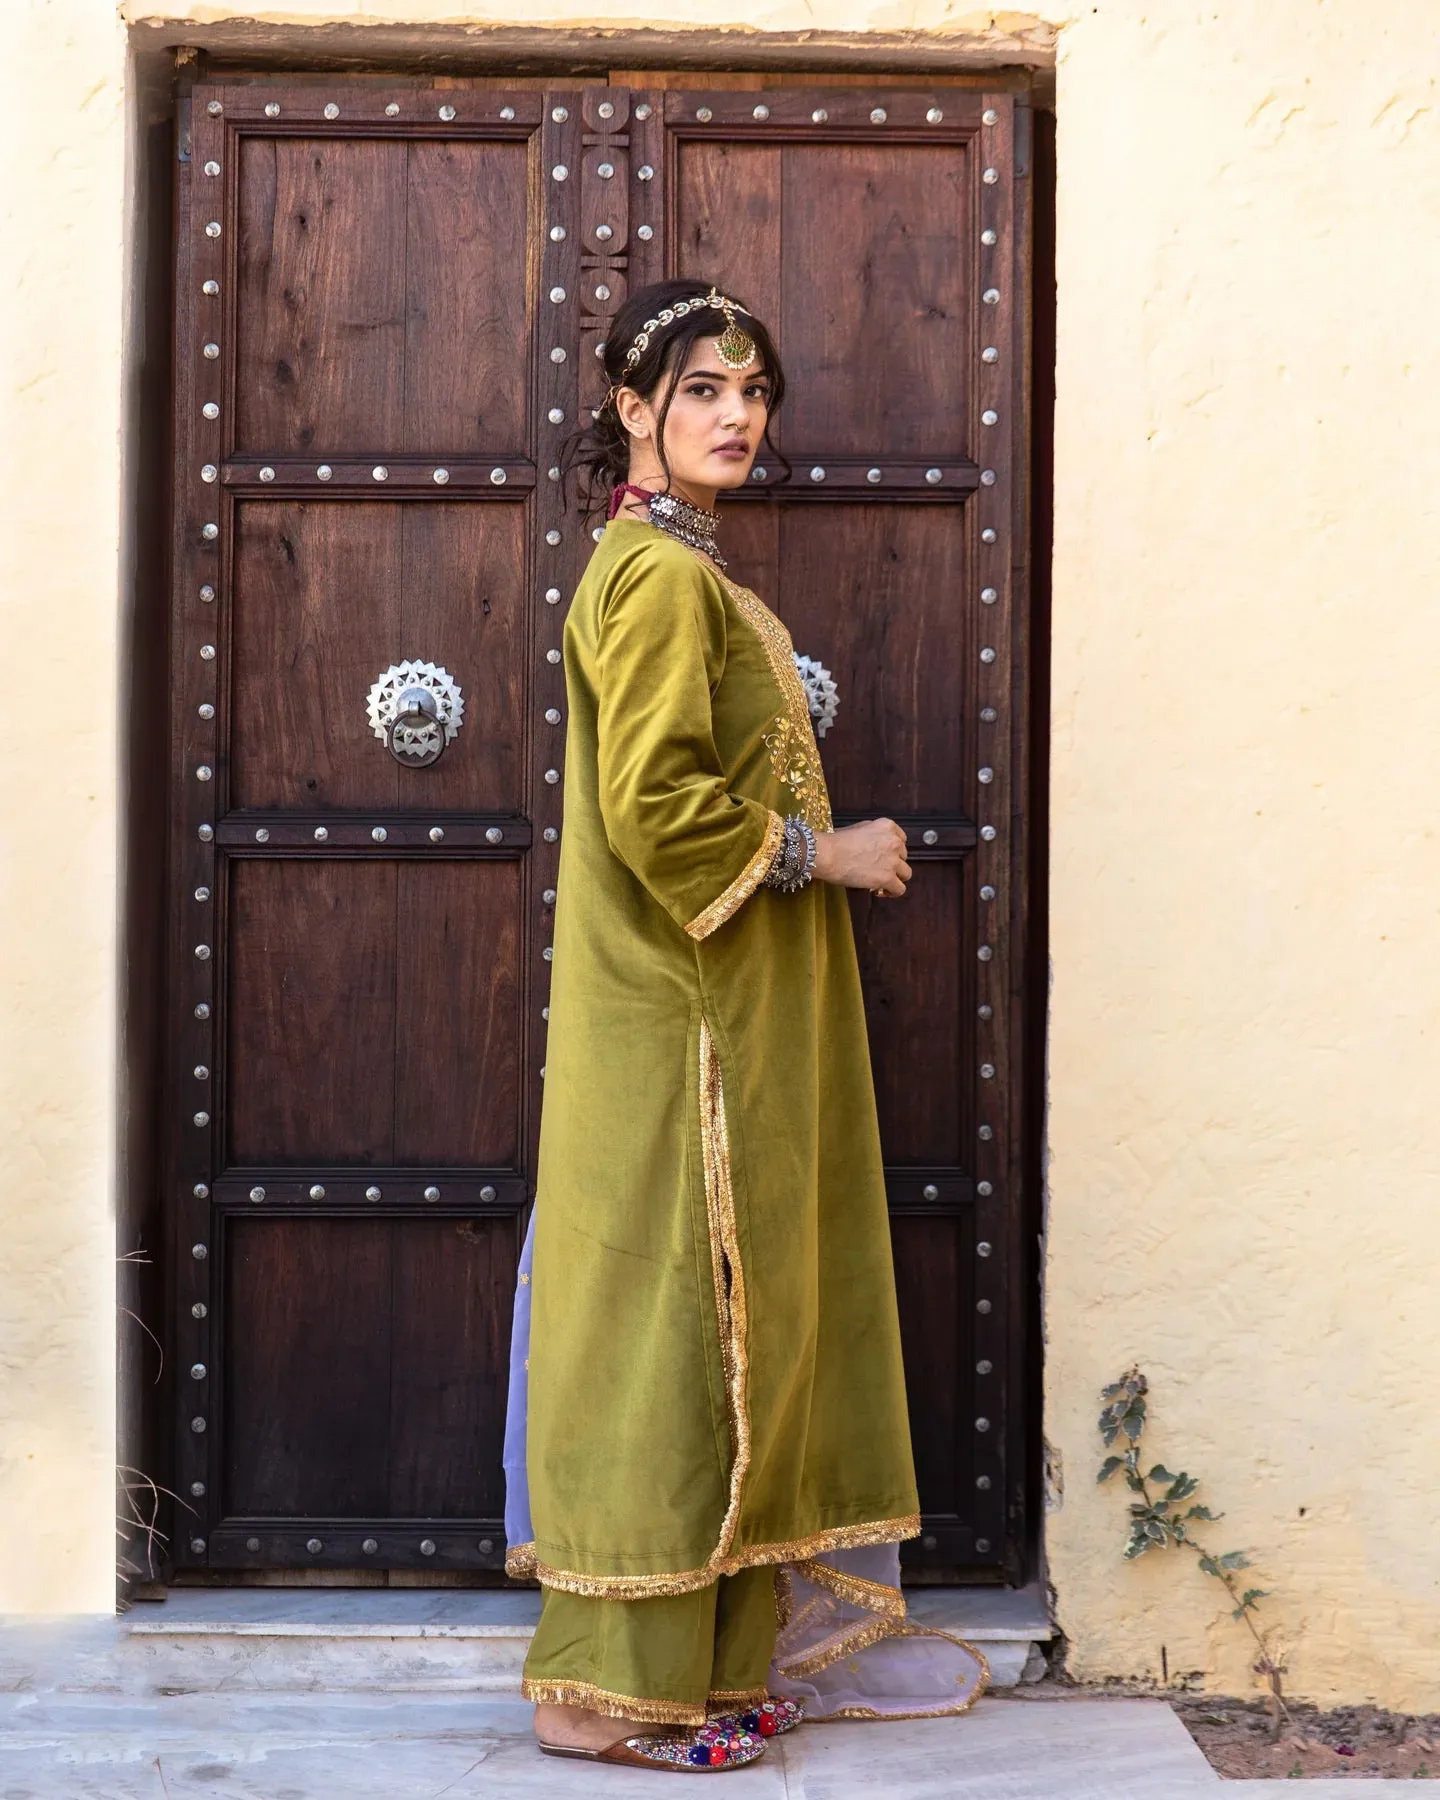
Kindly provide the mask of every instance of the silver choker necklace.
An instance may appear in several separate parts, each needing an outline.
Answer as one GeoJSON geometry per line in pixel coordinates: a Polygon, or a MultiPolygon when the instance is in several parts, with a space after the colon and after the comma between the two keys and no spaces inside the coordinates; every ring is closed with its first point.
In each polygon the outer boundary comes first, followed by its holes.
{"type": "Polygon", "coordinates": [[[650,522],[682,543],[707,555],[722,569],[726,567],[726,560],[716,549],[718,514],[700,508],[671,492],[648,495],[650,522]]]}

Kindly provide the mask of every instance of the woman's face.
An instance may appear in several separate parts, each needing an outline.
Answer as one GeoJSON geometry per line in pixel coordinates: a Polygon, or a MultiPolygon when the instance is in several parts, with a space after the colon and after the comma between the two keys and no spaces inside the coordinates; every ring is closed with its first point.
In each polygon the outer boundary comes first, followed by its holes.
{"type": "MultiPolygon", "coordinates": [[[[718,355],[716,337],[701,336],[691,346],[664,421],[664,447],[674,490],[695,503],[709,508],[717,491],[744,485],[763,435],[769,407],[770,382],[757,356],[745,370],[729,370],[718,355]]],[[[656,448],[659,414],[666,386],[664,379],[648,401],[624,387],[617,393],[617,407],[631,440],[631,479],[640,483],[649,475],[664,476],[656,448]]]]}

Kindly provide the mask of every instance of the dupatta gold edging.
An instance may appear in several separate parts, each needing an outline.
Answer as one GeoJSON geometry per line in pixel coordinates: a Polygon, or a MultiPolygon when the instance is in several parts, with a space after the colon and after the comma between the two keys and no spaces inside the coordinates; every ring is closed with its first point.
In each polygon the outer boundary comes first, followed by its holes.
{"type": "MultiPolygon", "coordinates": [[[[981,1675],[972,1692],[961,1703],[913,1710],[894,1711],[862,1706],[843,1707],[832,1713],[809,1715],[811,1722],[824,1723],[844,1719],[897,1719],[951,1716],[967,1712],[990,1687],[990,1667],[982,1650],[952,1632],[911,1623],[906,1615],[906,1603],[900,1589],[851,1575],[825,1564],[800,1559],[793,1571],[847,1604],[864,1609],[871,1617],[839,1625],[837,1630],[792,1660],[785,1660],[777,1644],[775,1667],[783,1678],[800,1681],[891,1637],[931,1637],[950,1641],[977,1659],[981,1675]]],[[[790,1568],[779,1570],[776,1581],[778,1631],[803,1627],[823,1604],[815,1599],[796,1613],[790,1568]]]]}

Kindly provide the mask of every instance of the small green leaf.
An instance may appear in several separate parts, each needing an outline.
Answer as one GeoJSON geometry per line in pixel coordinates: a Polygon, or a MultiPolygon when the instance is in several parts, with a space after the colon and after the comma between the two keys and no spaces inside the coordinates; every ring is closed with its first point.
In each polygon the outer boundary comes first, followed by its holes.
{"type": "Polygon", "coordinates": [[[1188,1519],[1193,1518],[1213,1521],[1221,1518],[1225,1515],[1213,1513],[1206,1505],[1196,1505],[1189,1508],[1183,1517],[1188,1519]]]}
{"type": "Polygon", "coordinates": [[[1133,1467],[1127,1466],[1126,1481],[1128,1486],[1132,1492],[1144,1493],[1144,1481],[1134,1472],[1133,1467]]]}
{"type": "Polygon", "coordinates": [[[1250,1566],[1248,1556],[1242,1551],[1234,1551],[1223,1554],[1219,1559],[1220,1567],[1227,1570],[1246,1568],[1250,1566]]]}
{"type": "Polygon", "coordinates": [[[1221,1572],[1220,1567],[1212,1556],[1208,1554],[1202,1554],[1199,1559],[1199,1565],[1203,1572],[1213,1576],[1219,1576],[1221,1572]]]}
{"type": "Polygon", "coordinates": [[[1123,1466],[1124,1460],[1121,1456],[1112,1455],[1106,1458],[1097,1475],[1097,1482],[1104,1482],[1118,1469],[1123,1466]]]}
{"type": "Polygon", "coordinates": [[[1246,1589],[1241,1599],[1240,1606],[1241,1611],[1251,1606],[1260,1598],[1269,1597],[1270,1591],[1256,1588],[1246,1589]]]}
{"type": "Polygon", "coordinates": [[[1143,1429],[1144,1419],[1143,1411],[1138,1411],[1133,1407],[1125,1416],[1122,1422],[1125,1432],[1132,1442],[1138,1440],[1143,1429]]]}
{"type": "Polygon", "coordinates": [[[1195,1492],[1199,1484],[1198,1479],[1183,1473],[1173,1478],[1168,1497],[1175,1502],[1186,1499],[1195,1492]]]}
{"type": "Polygon", "coordinates": [[[1157,1463],[1149,1470],[1148,1479],[1157,1482],[1170,1483],[1177,1478],[1161,1463],[1157,1463]]]}

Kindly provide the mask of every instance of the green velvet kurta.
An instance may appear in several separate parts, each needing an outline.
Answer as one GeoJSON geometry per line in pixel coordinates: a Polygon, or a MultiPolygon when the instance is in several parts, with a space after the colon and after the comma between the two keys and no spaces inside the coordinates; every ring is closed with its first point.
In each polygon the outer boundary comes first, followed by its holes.
{"type": "Polygon", "coordinates": [[[651,525],[623,517],[608,525],[570,607],[564,647],[568,702],[565,793],[536,1212],[527,1455],[535,1544],[511,1553],[510,1570],[571,1593],[632,1599],[691,1591],[739,1568],[913,1535],[918,1522],[876,1113],[851,922],[844,890],[818,882],[791,896],[760,885],[788,812],[828,829],[829,804],[788,636],[760,602],[651,525]]]}

